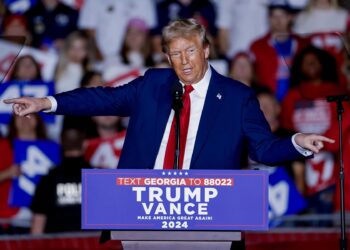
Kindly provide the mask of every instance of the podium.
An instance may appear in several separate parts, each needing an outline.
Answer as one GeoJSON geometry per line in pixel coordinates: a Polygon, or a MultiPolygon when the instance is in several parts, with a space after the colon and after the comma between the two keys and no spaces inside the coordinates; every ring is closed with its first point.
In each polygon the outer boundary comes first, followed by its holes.
{"type": "Polygon", "coordinates": [[[267,171],[247,170],[181,170],[110,170],[84,169],[82,175],[82,229],[111,230],[110,235],[111,240],[121,240],[123,245],[124,249],[230,249],[232,241],[238,241],[242,239],[241,231],[252,230],[268,230],[268,175],[267,171]]]}
{"type": "Polygon", "coordinates": [[[197,249],[230,249],[231,243],[233,241],[237,241],[241,240],[241,232],[237,231],[227,231],[223,232],[217,231],[199,231],[195,232],[177,231],[172,231],[168,232],[162,231],[111,231],[111,240],[121,240],[125,250],[130,249],[136,250],[137,249],[190,249],[188,250],[197,249]]]}

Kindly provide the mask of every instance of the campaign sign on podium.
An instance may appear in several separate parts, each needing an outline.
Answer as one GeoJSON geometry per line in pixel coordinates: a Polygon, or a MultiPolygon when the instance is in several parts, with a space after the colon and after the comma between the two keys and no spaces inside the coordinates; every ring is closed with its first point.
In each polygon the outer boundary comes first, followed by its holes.
{"type": "Polygon", "coordinates": [[[134,230],[249,230],[268,230],[268,171],[246,170],[180,170],[112,170],[84,169],[82,173],[82,229],[91,229],[134,230]]]}

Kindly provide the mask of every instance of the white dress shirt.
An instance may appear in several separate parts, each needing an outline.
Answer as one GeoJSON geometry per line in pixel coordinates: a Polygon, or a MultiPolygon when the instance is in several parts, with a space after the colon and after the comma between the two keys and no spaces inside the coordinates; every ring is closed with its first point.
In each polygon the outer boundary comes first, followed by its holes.
{"type": "MultiPolygon", "coordinates": [[[[201,116],[203,109],[208,88],[212,73],[210,66],[209,65],[207,70],[204,76],[199,82],[192,85],[194,89],[190,94],[191,107],[190,114],[190,118],[186,144],[182,169],[187,170],[189,169],[194,148],[198,129],[201,116]]],[[[172,110],[168,119],[164,134],[163,135],[161,143],[156,159],[154,169],[163,169],[163,165],[172,122],[174,115],[174,111],[172,110]]],[[[298,152],[305,156],[309,156],[312,155],[312,151],[303,148],[296,144],[295,139],[296,133],[291,139],[294,146],[298,152]]],[[[53,96],[46,97],[50,100],[52,106],[50,110],[47,110],[47,112],[55,112],[57,108],[57,102],[53,96]]],[[[181,83],[183,86],[185,84],[181,83]]]]}
{"type": "MultiPolygon", "coordinates": [[[[187,136],[186,144],[182,169],[189,169],[193,152],[198,129],[200,120],[204,105],[206,95],[211,77],[212,72],[210,67],[208,64],[208,69],[203,78],[199,82],[192,85],[194,89],[190,94],[190,100],[191,104],[189,126],[187,136]]],[[[172,123],[174,115],[174,111],[172,110],[169,117],[166,127],[157,156],[155,164],[154,169],[163,169],[163,165],[168,141],[172,123]]],[[[185,84],[181,83],[183,86],[185,84]]]]}

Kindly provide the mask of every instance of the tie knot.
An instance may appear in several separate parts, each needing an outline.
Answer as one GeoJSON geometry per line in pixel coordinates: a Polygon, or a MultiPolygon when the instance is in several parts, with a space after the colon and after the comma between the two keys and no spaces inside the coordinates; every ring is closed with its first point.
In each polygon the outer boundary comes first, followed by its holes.
{"type": "Polygon", "coordinates": [[[186,85],[184,86],[185,92],[184,90],[184,95],[189,95],[194,89],[192,85],[186,85]]]}

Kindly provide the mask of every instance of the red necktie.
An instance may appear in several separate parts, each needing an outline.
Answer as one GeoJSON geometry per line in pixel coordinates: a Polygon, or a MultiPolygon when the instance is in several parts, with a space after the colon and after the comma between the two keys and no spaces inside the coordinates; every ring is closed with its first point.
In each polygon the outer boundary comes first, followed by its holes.
{"type": "MultiPolygon", "coordinates": [[[[190,114],[190,93],[194,88],[190,85],[185,85],[185,92],[183,96],[182,95],[183,107],[180,113],[180,150],[179,165],[179,169],[182,169],[183,162],[185,149],[188,130],[190,114]]],[[[172,122],[171,127],[164,160],[164,169],[173,169],[174,164],[175,146],[176,139],[175,136],[175,116],[172,122]]]]}

